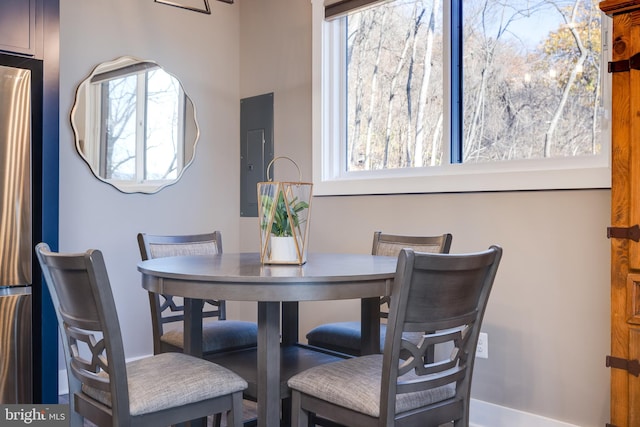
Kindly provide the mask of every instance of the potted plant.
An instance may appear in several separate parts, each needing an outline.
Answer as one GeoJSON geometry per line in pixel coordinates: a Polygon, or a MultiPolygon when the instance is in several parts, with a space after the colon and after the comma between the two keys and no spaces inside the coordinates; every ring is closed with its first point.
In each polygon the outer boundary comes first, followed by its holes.
{"type": "Polygon", "coordinates": [[[260,259],[262,263],[271,264],[296,264],[301,265],[306,263],[307,243],[313,183],[301,182],[301,173],[296,163],[288,157],[276,157],[269,164],[267,168],[267,181],[257,183],[259,227],[260,225],[260,259]],[[275,161],[281,159],[290,161],[296,168],[300,179],[296,181],[272,181],[270,177],[270,170],[275,161]]]}
{"type": "Polygon", "coordinates": [[[261,199],[262,211],[268,214],[262,216],[261,229],[270,233],[270,260],[277,262],[289,262],[299,260],[300,252],[302,248],[302,242],[300,234],[300,227],[306,220],[306,216],[301,219],[302,212],[310,207],[308,203],[299,199],[298,197],[294,197],[286,203],[283,191],[277,191],[277,198],[270,194],[262,194],[261,199]]]}

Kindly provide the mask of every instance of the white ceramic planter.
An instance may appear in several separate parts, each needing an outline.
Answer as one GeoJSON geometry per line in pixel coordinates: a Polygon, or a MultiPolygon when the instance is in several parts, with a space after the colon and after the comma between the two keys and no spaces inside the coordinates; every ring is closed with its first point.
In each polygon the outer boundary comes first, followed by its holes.
{"type": "Polygon", "coordinates": [[[273,262],[285,262],[289,263],[298,261],[298,255],[295,244],[294,237],[290,236],[286,237],[280,237],[271,235],[270,240],[271,247],[270,260],[273,262]]]}

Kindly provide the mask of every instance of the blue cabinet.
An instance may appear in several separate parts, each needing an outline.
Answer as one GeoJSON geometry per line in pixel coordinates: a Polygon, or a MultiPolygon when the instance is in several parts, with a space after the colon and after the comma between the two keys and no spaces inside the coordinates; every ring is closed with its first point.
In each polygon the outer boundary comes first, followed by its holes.
{"type": "Polygon", "coordinates": [[[36,56],[36,0],[2,0],[0,3],[0,51],[30,56],[36,56]]]}

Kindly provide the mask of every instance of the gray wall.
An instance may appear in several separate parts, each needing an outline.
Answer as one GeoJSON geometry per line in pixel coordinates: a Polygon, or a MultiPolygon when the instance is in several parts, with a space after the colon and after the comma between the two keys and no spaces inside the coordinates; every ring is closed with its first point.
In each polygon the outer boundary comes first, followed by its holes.
{"type": "MultiPolygon", "coordinates": [[[[311,180],[311,4],[307,1],[273,0],[239,1],[232,6],[212,0],[212,15],[203,15],[157,4],[150,0],[113,0],[97,2],[62,0],[61,23],[61,198],[60,245],[62,250],[83,250],[89,247],[100,247],[105,254],[125,335],[126,356],[135,357],[152,352],[147,303],[135,266],[139,256],[135,241],[136,232],[198,232],[216,228],[223,231],[225,251],[258,250],[258,230],[255,218],[239,218],[239,99],[274,91],[276,155],[292,156],[303,170],[303,178],[311,180]],[[155,195],[125,195],[94,179],[74,149],[72,132],[65,115],[71,109],[75,88],[96,63],[126,54],[155,60],[181,79],[195,103],[202,132],[194,163],[185,173],[181,181],[155,195]]],[[[608,372],[603,363],[609,348],[609,244],[604,234],[609,221],[610,191],[602,190],[338,197],[314,198],[309,249],[316,251],[369,252],[373,230],[409,234],[454,233],[452,252],[477,251],[497,242],[506,251],[482,328],[489,334],[489,358],[477,360],[473,388],[473,398],[587,427],[603,425],[608,419],[609,393],[608,372]]],[[[359,318],[357,301],[304,303],[301,331],[328,320],[359,318]]],[[[231,303],[231,317],[255,319],[255,306],[249,303],[231,303]]]]}
{"type": "Polygon", "coordinates": [[[89,1],[63,0],[61,4],[61,53],[60,208],[60,250],[81,251],[93,247],[103,250],[110,274],[124,334],[127,357],[137,357],[152,352],[150,320],[146,293],[141,287],[136,265],[140,257],[135,235],[142,231],[153,233],[193,233],[216,229],[223,232],[225,248],[230,251],[238,250],[239,162],[239,6],[215,1],[211,2],[212,15],[201,14],[157,3],[152,0],[123,0],[89,1]],[[124,194],[94,178],[88,167],[76,152],[69,117],[77,86],[97,64],[123,55],[154,60],[179,78],[195,105],[201,132],[194,161],[177,184],[166,188],[154,195],[124,194]]]}

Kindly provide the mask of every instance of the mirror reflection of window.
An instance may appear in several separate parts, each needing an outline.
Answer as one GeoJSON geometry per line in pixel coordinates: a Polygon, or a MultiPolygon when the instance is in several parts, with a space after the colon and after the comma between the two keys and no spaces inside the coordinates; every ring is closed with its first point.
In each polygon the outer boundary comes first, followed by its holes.
{"type": "Polygon", "coordinates": [[[136,70],[133,75],[128,67],[108,73],[111,77],[103,81],[99,75],[92,83],[97,86],[93,91],[100,97],[100,118],[98,125],[101,152],[99,170],[100,176],[108,180],[132,180],[138,182],[172,180],[177,178],[184,164],[184,132],[185,96],[178,80],[157,66],[149,69],[136,70]]]}
{"type": "Polygon", "coordinates": [[[112,62],[100,64],[89,77],[79,86],[72,114],[72,121],[78,150],[97,177],[124,192],[139,192],[152,193],[169,184],[176,182],[194,157],[195,145],[199,135],[194,106],[184,91],[180,81],[154,62],[138,60],[130,57],[122,57],[112,62]]]}

